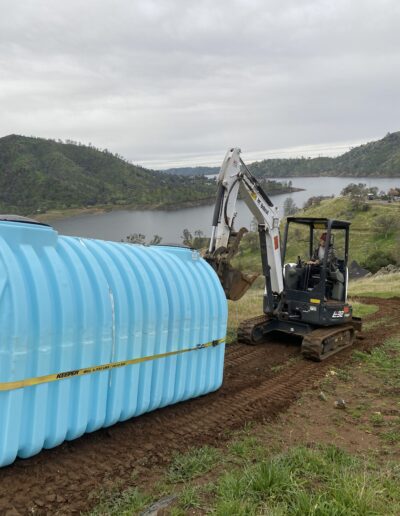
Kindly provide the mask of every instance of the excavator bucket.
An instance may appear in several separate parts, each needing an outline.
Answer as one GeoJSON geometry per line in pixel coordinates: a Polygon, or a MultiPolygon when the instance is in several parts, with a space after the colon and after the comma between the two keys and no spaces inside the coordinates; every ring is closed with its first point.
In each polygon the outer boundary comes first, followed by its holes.
{"type": "Polygon", "coordinates": [[[218,276],[225,293],[227,299],[234,301],[241,299],[260,274],[246,274],[237,269],[233,268],[230,262],[238,252],[240,242],[243,236],[247,232],[247,228],[241,228],[237,233],[232,232],[227,248],[221,247],[212,253],[208,252],[204,255],[205,260],[213,267],[218,276]]]}
{"type": "Polygon", "coordinates": [[[237,269],[233,268],[230,264],[225,264],[225,266],[220,268],[217,272],[226,295],[227,299],[235,301],[241,299],[257,278],[259,274],[246,274],[237,269]]]}
{"type": "Polygon", "coordinates": [[[246,274],[237,269],[233,268],[229,262],[222,260],[217,257],[207,256],[209,257],[205,257],[206,261],[215,269],[225,293],[227,299],[235,301],[241,299],[257,278],[259,274],[246,274]]]}

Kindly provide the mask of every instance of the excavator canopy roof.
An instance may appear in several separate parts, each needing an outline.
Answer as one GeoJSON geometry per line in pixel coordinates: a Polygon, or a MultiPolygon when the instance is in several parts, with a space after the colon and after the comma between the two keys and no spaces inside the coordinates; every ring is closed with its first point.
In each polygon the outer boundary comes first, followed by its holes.
{"type": "Polygon", "coordinates": [[[287,220],[288,223],[296,223],[311,226],[316,229],[327,228],[329,223],[330,223],[332,229],[348,229],[351,223],[346,221],[342,221],[333,219],[324,218],[302,217],[288,217],[287,220]]]}

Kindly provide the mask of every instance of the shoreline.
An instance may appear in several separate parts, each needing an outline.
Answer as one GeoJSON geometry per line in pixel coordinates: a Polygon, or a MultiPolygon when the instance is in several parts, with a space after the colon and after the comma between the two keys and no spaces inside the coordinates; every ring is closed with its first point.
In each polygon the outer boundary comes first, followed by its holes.
{"type": "MultiPolygon", "coordinates": [[[[27,216],[41,222],[47,222],[60,220],[87,215],[93,215],[107,213],[114,211],[176,211],[196,207],[210,205],[216,201],[214,195],[213,197],[195,200],[185,201],[178,204],[159,204],[137,205],[100,205],[88,207],[75,208],[71,208],[59,210],[55,209],[44,213],[34,213],[27,216]]],[[[304,191],[304,188],[291,187],[293,188],[278,190],[268,195],[272,197],[279,195],[289,194],[300,191],[304,191]]]]}
{"type": "Polygon", "coordinates": [[[115,211],[173,211],[212,204],[215,200],[215,197],[202,199],[179,203],[179,205],[161,204],[135,205],[99,205],[90,207],[72,208],[60,210],[50,210],[45,213],[39,214],[37,213],[28,215],[28,217],[32,217],[41,222],[45,222],[65,219],[85,215],[89,215],[107,213],[115,211]]]}

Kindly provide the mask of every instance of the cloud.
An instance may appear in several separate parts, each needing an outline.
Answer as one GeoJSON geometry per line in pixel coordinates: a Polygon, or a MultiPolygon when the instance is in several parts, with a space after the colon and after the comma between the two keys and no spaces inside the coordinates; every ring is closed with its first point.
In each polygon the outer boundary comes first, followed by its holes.
{"type": "Polygon", "coordinates": [[[1,0],[2,15],[0,22],[0,135],[14,133],[77,140],[117,152],[136,162],[164,164],[223,155],[227,147],[237,144],[250,153],[268,152],[272,149],[307,146],[368,139],[399,129],[400,45],[400,4],[394,0],[371,1],[288,0],[284,2],[253,0],[196,0],[121,0],[114,2],[96,0],[60,2],[38,1],[13,2],[1,0]]]}

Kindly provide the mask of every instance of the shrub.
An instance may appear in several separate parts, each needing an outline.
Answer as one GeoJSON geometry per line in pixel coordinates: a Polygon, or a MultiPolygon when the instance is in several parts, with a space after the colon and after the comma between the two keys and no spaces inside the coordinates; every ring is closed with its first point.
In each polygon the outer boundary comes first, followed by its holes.
{"type": "Polygon", "coordinates": [[[399,229],[399,221],[394,213],[386,213],[381,215],[377,216],[374,222],[374,233],[378,236],[383,236],[386,238],[395,232],[399,229]]]}
{"type": "Polygon", "coordinates": [[[373,273],[377,272],[381,268],[386,266],[390,264],[395,264],[395,260],[392,254],[387,252],[381,251],[375,251],[366,257],[364,261],[361,262],[361,266],[366,269],[373,273]]]}

